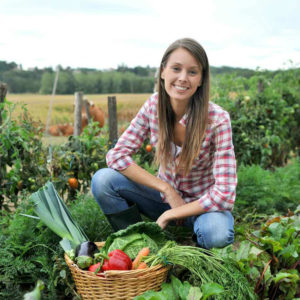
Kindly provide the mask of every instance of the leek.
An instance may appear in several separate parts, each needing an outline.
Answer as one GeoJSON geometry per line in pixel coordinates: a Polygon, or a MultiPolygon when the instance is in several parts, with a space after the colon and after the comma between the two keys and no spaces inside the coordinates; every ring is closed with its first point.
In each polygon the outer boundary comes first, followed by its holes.
{"type": "Polygon", "coordinates": [[[60,197],[51,182],[47,182],[44,187],[41,188],[30,196],[30,200],[34,202],[34,210],[35,212],[43,223],[59,236],[63,239],[60,244],[64,251],[68,252],[75,249],[77,245],[81,244],[83,242],[88,241],[88,238],[80,226],[76,223],[67,207],[64,202],[60,197]]]}

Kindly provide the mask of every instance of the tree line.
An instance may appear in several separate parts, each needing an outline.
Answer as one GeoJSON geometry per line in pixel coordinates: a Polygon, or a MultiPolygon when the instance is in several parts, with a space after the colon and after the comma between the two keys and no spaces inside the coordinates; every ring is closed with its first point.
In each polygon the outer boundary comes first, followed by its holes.
{"type": "MultiPolygon", "coordinates": [[[[82,91],[87,94],[128,93],[149,93],[153,92],[157,68],[148,66],[144,67],[138,66],[131,68],[123,64],[116,69],[106,70],[101,70],[86,68],[72,68],[68,67],[64,68],[60,66],[59,78],[56,93],[59,94],[72,94],[76,91],[82,91]]],[[[8,87],[10,93],[32,93],[51,94],[55,77],[55,71],[51,67],[40,69],[36,67],[28,70],[23,70],[22,66],[12,62],[0,61],[0,81],[7,83],[8,87]]],[[[213,78],[219,75],[235,73],[240,76],[248,78],[255,74],[255,70],[229,67],[211,67],[211,74],[213,78]]]]}

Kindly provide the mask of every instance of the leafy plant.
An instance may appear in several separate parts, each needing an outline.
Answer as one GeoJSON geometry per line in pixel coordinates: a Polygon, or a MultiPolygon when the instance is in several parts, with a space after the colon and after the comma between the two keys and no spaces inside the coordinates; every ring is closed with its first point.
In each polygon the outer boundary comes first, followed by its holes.
{"type": "Polygon", "coordinates": [[[46,155],[41,140],[41,125],[33,122],[25,106],[23,109],[23,115],[20,116],[18,122],[11,117],[15,105],[5,102],[0,105],[0,110],[4,124],[0,124],[0,152],[2,169],[0,171],[1,175],[0,188],[1,192],[0,199],[0,206],[7,210],[18,207],[18,198],[22,193],[22,189],[30,192],[34,191],[45,183],[49,175],[46,165],[46,155]],[[4,203],[4,196],[11,203],[4,203]]]}
{"type": "MultiPolygon", "coordinates": [[[[58,236],[37,219],[27,217],[22,214],[34,216],[34,211],[32,205],[27,201],[23,201],[19,206],[13,215],[1,211],[0,226],[0,299],[22,299],[24,293],[32,290],[39,279],[44,282],[46,288],[42,291],[43,299],[71,299],[78,296],[75,290],[75,286],[68,267],[64,260],[64,254],[62,249],[59,244],[60,237],[58,236]]],[[[70,211],[74,218],[84,230],[90,240],[97,241],[104,241],[111,232],[111,228],[96,202],[90,194],[82,195],[77,197],[69,206],[70,211]]]]}
{"type": "Polygon", "coordinates": [[[288,165],[281,168],[277,168],[273,171],[262,169],[259,165],[245,166],[243,165],[238,168],[238,176],[237,197],[235,207],[235,213],[244,210],[255,209],[257,213],[272,214],[276,212],[287,213],[289,209],[294,210],[300,201],[300,164],[299,160],[294,160],[288,165]]]}
{"type": "Polygon", "coordinates": [[[170,299],[179,300],[201,300],[201,299],[205,300],[210,297],[215,295],[219,295],[223,293],[224,289],[223,287],[215,283],[207,283],[202,285],[201,288],[192,285],[187,281],[182,283],[179,279],[172,275],[171,274],[171,279],[170,283],[163,283],[162,286],[161,291],[157,292],[150,290],[146,292],[141,295],[135,297],[134,300],[149,300],[153,299],[160,300],[170,299]]]}
{"type": "Polygon", "coordinates": [[[246,275],[248,279],[253,285],[258,295],[262,297],[267,297],[271,299],[292,299],[300,295],[299,283],[300,279],[300,218],[299,214],[300,210],[300,205],[293,216],[293,212],[288,216],[275,216],[262,225],[260,229],[251,233],[251,235],[246,235],[247,240],[242,241],[237,250],[233,250],[232,245],[221,250],[215,250],[223,257],[229,258],[237,262],[241,271],[246,275]]]}
{"type": "Polygon", "coordinates": [[[85,193],[89,190],[92,176],[97,170],[106,166],[105,156],[108,149],[108,143],[107,138],[100,135],[100,129],[97,124],[92,122],[88,126],[84,128],[83,133],[79,136],[70,136],[68,141],[64,145],[56,146],[52,151],[52,157],[50,169],[51,169],[52,180],[55,184],[58,191],[62,194],[69,193],[68,197],[70,200],[75,198],[76,191],[69,186],[68,179],[71,178],[77,178],[79,185],[77,190],[85,193]]]}

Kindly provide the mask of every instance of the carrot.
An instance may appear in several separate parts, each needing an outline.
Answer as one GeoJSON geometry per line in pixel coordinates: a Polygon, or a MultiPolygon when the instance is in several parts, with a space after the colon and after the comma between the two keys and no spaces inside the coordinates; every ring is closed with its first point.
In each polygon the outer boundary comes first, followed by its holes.
{"type": "Polygon", "coordinates": [[[132,270],[137,269],[139,265],[140,264],[143,257],[148,256],[150,252],[150,248],[149,247],[145,247],[141,249],[138,253],[136,257],[132,263],[132,270]]]}
{"type": "Polygon", "coordinates": [[[137,269],[144,269],[148,268],[148,265],[146,263],[142,261],[138,266],[137,269]]]}

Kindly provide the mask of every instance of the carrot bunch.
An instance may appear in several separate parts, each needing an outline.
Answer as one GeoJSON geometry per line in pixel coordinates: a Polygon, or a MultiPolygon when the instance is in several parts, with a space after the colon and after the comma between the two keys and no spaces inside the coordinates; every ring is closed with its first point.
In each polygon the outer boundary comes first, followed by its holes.
{"type": "Polygon", "coordinates": [[[148,256],[150,252],[150,248],[148,247],[143,247],[138,253],[135,259],[133,260],[132,265],[132,270],[140,269],[144,269],[148,268],[147,264],[141,260],[145,257],[148,256]]]}

